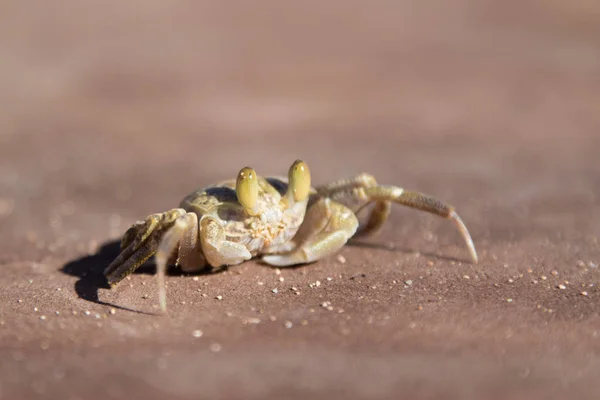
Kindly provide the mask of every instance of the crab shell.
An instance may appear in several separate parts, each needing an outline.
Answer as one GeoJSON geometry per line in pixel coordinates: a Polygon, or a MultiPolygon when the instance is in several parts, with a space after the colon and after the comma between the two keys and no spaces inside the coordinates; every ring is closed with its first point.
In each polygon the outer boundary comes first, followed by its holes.
{"type": "MultiPolygon", "coordinates": [[[[297,201],[286,195],[288,188],[288,179],[281,177],[258,177],[258,191],[256,215],[248,215],[243,206],[239,203],[236,192],[236,180],[226,180],[191,193],[181,201],[180,207],[197,215],[199,220],[206,215],[210,216],[219,221],[224,231],[226,240],[244,245],[253,257],[264,252],[273,252],[292,239],[296,234],[304,219],[309,199],[308,197],[301,201],[297,201]]],[[[316,194],[315,190],[311,188],[311,193],[316,194]]]]}

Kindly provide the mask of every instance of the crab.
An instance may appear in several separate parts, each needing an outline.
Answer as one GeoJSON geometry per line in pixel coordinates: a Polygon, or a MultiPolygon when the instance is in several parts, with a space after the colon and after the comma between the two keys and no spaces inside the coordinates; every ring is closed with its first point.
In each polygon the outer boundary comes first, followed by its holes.
{"type": "Polygon", "coordinates": [[[163,213],[153,214],[131,226],[122,237],[120,255],[103,271],[111,288],[155,255],[160,309],[166,313],[165,273],[168,265],[175,264],[188,273],[198,272],[205,268],[218,268],[240,264],[255,257],[260,257],[264,263],[278,268],[311,263],[337,253],[353,236],[373,234],[378,231],[386,220],[394,203],[425,211],[453,221],[465,241],[473,262],[477,263],[477,252],[467,228],[453,207],[428,195],[394,186],[380,185],[372,175],[366,173],[313,188],[309,168],[305,162],[297,159],[289,169],[287,177],[261,177],[250,167],[242,168],[236,179],[227,180],[190,193],[181,202],[179,207],[163,213]],[[366,223],[360,226],[357,214],[369,204],[374,204],[366,223]]]}

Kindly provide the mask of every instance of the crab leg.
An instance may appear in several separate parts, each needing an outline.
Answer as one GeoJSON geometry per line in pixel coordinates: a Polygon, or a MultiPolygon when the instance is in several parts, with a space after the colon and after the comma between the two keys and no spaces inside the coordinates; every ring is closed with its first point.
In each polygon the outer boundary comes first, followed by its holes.
{"type": "Polygon", "coordinates": [[[128,255],[126,259],[119,263],[113,262],[105,272],[105,275],[108,281],[109,285],[113,286],[122,280],[142,265],[153,256],[158,244],[156,238],[152,237],[144,242],[141,246],[134,250],[135,243],[130,244],[126,249],[128,255]]]}
{"type": "MultiPolygon", "coordinates": [[[[377,187],[377,182],[374,176],[367,173],[363,173],[353,177],[339,180],[316,188],[319,195],[323,197],[329,197],[351,208],[356,214],[365,204],[365,195],[360,191],[365,188],[377,187]]],[[[387,200],[376,200],[366,225],[360,227],[355,236],[362,236],[376,233],[380,229],[387,219],[391,210],[391,202],[387,200]]]]}
{"type": "Polygon", "coordinates": [[[391,211],[391,201],[379,201],[375,201],[374,207],[372,208],[371,213],[367,222],[365,226],[360,228],[355,236],[365,236],[375,234],[379,231],[387,219],[391,211]]]}
{"type": "Polygon", "coordinates": [[[121,244],[121,252],[117,258],[105,269],[104,273],[110,285],[114,285],[122,280],[146,262],[155,253],[161,234],[173,224],[175,220],[186,212],[182,209],[174,209],[161,214],[153,214],[146,218],[145,222],[138,222],[128,229],[123,238],[121,244]]]}
{"type": "Polygon", "coordinates": [[[178,218],[165,234],[160,242],[156,251],[157,280],[159,295],[159,303],[162,311],[166,312],[166,297],[165,276],[169,260],[172,254],[177,250],[177,259],[176,263],[185,271],[192,272],[202,269],[205,265],[205,261],[200,250],[199,242],[198,219],[196,213],[190,212],[178,218]]]}
{"type": "Polygon", "coordinates": [[[467,228],[453,207],[433,197],[419,192],[407,191],[401,188],[393,186],[382,186],[377,186],[363,189],[366,197],[369,201],[392,202],[431,213],[453,221],[461,234],[467,246],[474,264],[478,262],[478,258],[474,244],[467,228]]]}
{"type": "Polygon", "coordinates": [[[143,246],[155,231],[162,219],[163,215],[161,214],[152,214],[146,218],[146,220],[137,222],[126,231],[121,241],[121,251],[117,258],[105,269],[104,274],[108,277],[114,275],[114,272],[122,265],[127,262],[137,253],[139,248],[143,246]]]}
{"type": "Polygon", "coordinates": [[[473,262],[477,263],[478,259],[474,244],[466,227],[453,207],[423,193],[407,191],[399,187],[378,185],[373,175],[363,173],[352,178],[340,180],[317,188],[318,196],[328,197],[335,201],[345,205],[357,213],[370,203],[375,203],[367,224],[358,231],[357,235],[367,235],[379,230],[388,217],[391,210],[391,203],[395,203],[435,214],[447,219],[452,219],[462,236],[468,248],[473,262]]]}

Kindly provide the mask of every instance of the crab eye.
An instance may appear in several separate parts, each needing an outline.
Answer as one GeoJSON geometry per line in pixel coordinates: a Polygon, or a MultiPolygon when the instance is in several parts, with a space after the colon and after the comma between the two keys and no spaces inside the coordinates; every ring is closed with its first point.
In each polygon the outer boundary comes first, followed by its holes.
{"type": "Polygon", "coordinates": [[[239,171],[236,183],[236,192],[238,200],[249,215],[256,215],[256,208],[258,197],[258,182],[256,173],[251,167],[246,167],[239,171]]]}
{"type": "Polygon", "coordinates": [[[289,182],[288,195],[293,195],[294,201],[304,201],[308,196],[311,185],[310,171],[306,163],[300,160],[296,160],[289,169],[289,182]]]}

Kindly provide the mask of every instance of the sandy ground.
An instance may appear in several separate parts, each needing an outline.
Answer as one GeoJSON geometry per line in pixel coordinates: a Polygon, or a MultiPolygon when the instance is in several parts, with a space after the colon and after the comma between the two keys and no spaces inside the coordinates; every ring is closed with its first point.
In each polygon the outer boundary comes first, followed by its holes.
{"type": "Polygon", "coordinates": [[[285,399],[308,398],[347,399],[595,399],[600,391],[600,162],[600,7],[594,1],[433,1],[227,2],[102,1],[72,2],[3,3],[0,16],[0,398],[127,399],[285,399]],[[107,289],[101,271],[117,254],[116,240],[133,221],[172,208],[192,189],[235,175],[242,166],[251,165],[263,174],[284,173],[296,157],[308,161],[316,184],[366,171],[376,175],[380,181],[430,193],[455,205],[472,233],[481,258],[479,265],[469,264],[467,251],[451,223],[430,215],[396,207],[380,236],[353,242],[339,254],[309,266],[278,271],[252,261],[220,273],[183,277],[175,271],[168,278],[169,317],[157,316],[156,286],[151,264],[114,289],[107,289]]]}

